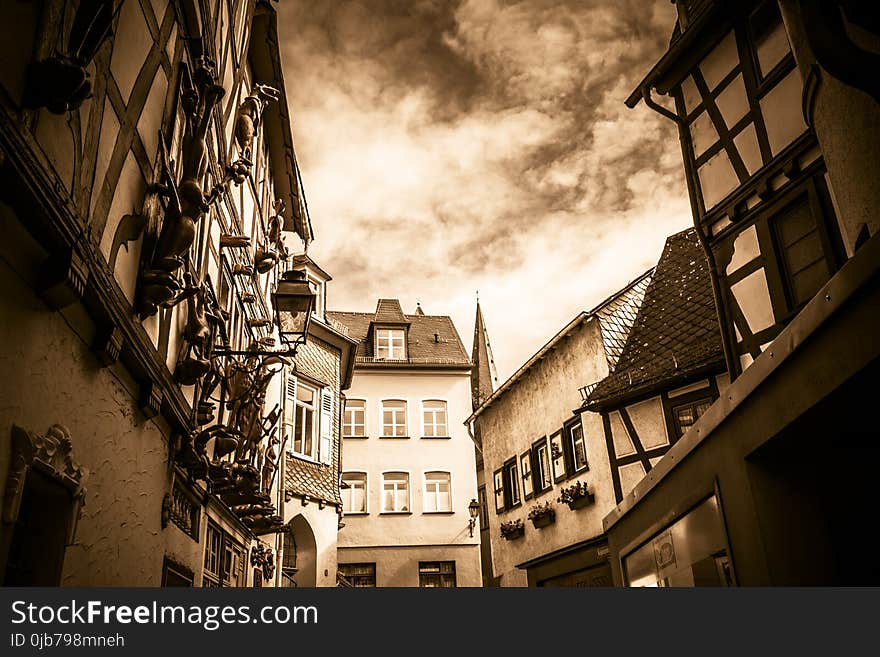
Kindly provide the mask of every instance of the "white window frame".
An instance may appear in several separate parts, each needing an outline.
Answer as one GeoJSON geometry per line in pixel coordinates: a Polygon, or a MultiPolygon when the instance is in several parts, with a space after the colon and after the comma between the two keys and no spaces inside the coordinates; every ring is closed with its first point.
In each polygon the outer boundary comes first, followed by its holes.
{"type": "MultiPolygon", "coordinates": [[[[381,472],[380,508],[382,514],[408,514],[412,513],[412,503],[411,472],[402,470],[390,470],[381,472]],[[388,510],[385,506],[385,486],[387,482],[387,476],[392,474],[401,474],[406,475],[406,488],[407,496],[405,509],[396,509],[388,510]]],[[[396,506],[397,498],[397,487],[395,486],[395,494],[393,498],[396,506]]]]}
{"type": "Polygon", "coordinates": [[[369,475],[367,471],[353,470],[348,471],[343,471],[342,476],[344,482],[346,475],[363,475],[363,480],[364,510],[360,511],[346,510],[346,501],[351,502],[351,497],[350,488],[341,490],[340,492],[343,499],[343,510],[346,515],[367,515],[370,513],[369,492],[369,475]],[[348,495],[348,500],[345,499],[348,495]]]}
{"type": "Polygon", "coordinates": [[[307,273],[306,277],[309,284],[314,286],[316,295],[315,304],[312,314],[312,316],[323,322],[324,318],[325,292],[325,282],[312,274],[307,273]]]}
{"type": "Polygon", "coordinates": [[[421,400],[421,413],[422,437],[427,438],[449,438],[449,422],[448,401],[444,399],[433,398],[421,400]],[[430,403],[444,404],[442,411],[444,419],[443,427],[445,428],[445,432],[441,434],[437,433],[437,429],[439,425],[437,421],[437,414],[440,410],[429,411],[425,406],[430,403]],[[426,421],[426,413],[432,412],[432,423],[429,425],[426,421]],[[431,427],[432,434],[428,433],[428,427],[431,427]]]}
{"type": "Polygon", "coordinates": [[[284,390],[284,405],[283,426],[288,439],[286,451],[293,456],[311,461],[318,462],[321,439],[321,404],[323,392],[322,388],[293,376],[288,376],[284,390]],[[300,402],[296,396],[301,385],[314,392],[311,410],[313,415],[312,420],[311,453],[306,453],[295,449],[296,438],[295,434],[296,424],[296,415],[300,409],[306,406],[306,402],[300,402]],[[293,416],[289,415],[291,405],[293,405],[293,416]]]}
{"type": "MultiPolygon", "coordinates": [[[[455,512],[455,506],[453,492],[452,474],[450,471],[432,470],[422,471],[423,487],[422,491],[423,495],[423,504],[422,513],[427,514],[449,514],[455,512]],[[429,492],[428,487],[428,474],[441,474],[446,475],[446,481],[449,487],[449,509],[441,509],[427,510],[427,504],[428,496],[429,492]]],[[[435,496],[440,495],[435,488],[434,492],[435,496]]],[[[435,497],[435,507],[436,506],[436,497],[435,497]]]]}
{"type": "Polygon", "coordinates": [[[368,406],[368,401],[363,398],[351,398],[345,400],[345,406],[343,410],[342,437],[348,439],[363,439],[368,437],[367,429],[368,423],[368,416],[367,412],[368,406]],[[359,402],[363,404],[363,435],[349,435],[347,432],[347,427],[353,427],[360,426],[353,422],[349,425],[348,418],[348,409],[347,407],[349,402],[359,402]]]}
{"type": "Polygon", "coordinates": [[[405,329],[399,328],[375,328],[375,358],[381,360],[406,360],[406,333],[405,329]],[[399,340],[400,344],[397,345],[398,340],[396,334],[400,333],[399,340]],[[385,356],[379,352],[386,350],[385,356]],[[382,343],[387,341],[387,345],[382,343]]]}
{"type": "MultiPolygon", "coordinates": [[[[381,438],[409,438],[408,427],[408,401],[404,399],[384,399],[380,401],[380,412],[381,438]],[[396,430],[399,425],[396,421],[392,422],[391,426],[394,433],[390,434],[386,433],[385,413],[387,402],[395,402],[403,404],[403,435],[397,435],[396,430]]],[[[395,411],[400,410],[395,408],[395,411]]]]}

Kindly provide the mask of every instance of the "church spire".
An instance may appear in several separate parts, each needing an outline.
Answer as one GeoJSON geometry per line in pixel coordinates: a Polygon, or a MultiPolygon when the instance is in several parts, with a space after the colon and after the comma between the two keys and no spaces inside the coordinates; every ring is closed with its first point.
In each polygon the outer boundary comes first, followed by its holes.
{"type": "Polygon", "coordinates": [[[471,374],[472,406],[475,411],[492,393],[497,385],[497,375],[487,332],[478,299],[477,299],[473,346],[471,355],[473,363],[471,374]]]}

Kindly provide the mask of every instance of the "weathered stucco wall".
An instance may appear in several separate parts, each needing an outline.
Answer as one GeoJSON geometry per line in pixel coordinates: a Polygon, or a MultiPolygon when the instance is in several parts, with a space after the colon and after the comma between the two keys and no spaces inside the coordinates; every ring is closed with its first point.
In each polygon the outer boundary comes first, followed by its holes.
{"type": "Polygon", "coordinates": [[[71,433],[74,459],[89,470],[88,491],[73,546],[67,547],[61,583],[72,586],[130,585],[157,586],[160,582],[165,541],[161,524],[162,498],[168,487],[167,440],[159,424],[145,419],[125,381],[127,376],[121,366],[103,370],[81,338],[71,329],[62,314],[48,310],[4,260],[0,262],[0,286],[5,291],[0,300],[0,369],[5,375],[0,391],[0,487],[4,487],[10,459],[10,430],[13,422],[31,431],[44,432],[54,423],[65,425],[71,433]]]}
{"type": "Polygon", "coordinates": [[[598,321],[590,320],[575,329],[477,418],[481,424],[492,546],[494,575],[501,578],[501,586],[527,586],[526,571],[518,569],[516,565],[567,546],[602,534],[602,518],[614,505],[614,496],[601,418],[595,413],[581,413],[589,470],[554,485],[535,499],[525,501],[518,507],[498,514],[495,510],[492,475],[507,459],[521,454],[530,448],[533,442],[560,429],[581,403],[579,387],[603,379],[608,372],[598,321]],[[577,481],[585,481],[596,497],[595,504],[575,511],[557,502],[560,486],[570,485],[577,481]],[[551,501],[556,512],[556,523],[538,531],[526,517],[533,504],[551,501]],[[521,518],[525,525],[525,537],[508,542],[500,536],[500,522],[521,518]]]}

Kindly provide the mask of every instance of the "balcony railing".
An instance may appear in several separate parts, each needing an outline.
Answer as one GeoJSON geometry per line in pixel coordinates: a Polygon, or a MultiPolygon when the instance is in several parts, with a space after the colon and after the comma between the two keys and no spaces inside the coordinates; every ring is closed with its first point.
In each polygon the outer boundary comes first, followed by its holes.
{"type": "Polygon", "coordinates": [[[597,386],[599,382],[598,381],[591,384],[578,388],[582,399],[582,402],[586,403],[590,395],[597,386]]]}

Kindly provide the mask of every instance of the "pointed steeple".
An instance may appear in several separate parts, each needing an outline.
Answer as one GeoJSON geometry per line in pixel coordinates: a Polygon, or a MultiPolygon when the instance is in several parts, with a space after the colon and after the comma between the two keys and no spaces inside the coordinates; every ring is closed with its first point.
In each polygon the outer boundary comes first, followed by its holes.
{"type": "Polygon", "coordinates": [[[497,375],[488,336],[478,299],[477,299],[473,346],[471,355],[474,366],[471,372],[472,406],[475,411],[491,395],[497,385],[497,375]]]}
{"type": "Polygon", "coordinates": [[[415,311],[415,315],[423,316],[425,315],[419,301],[417,304],[415,311]]]}

